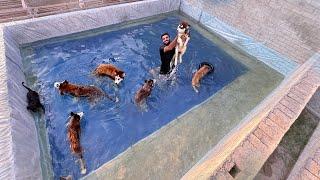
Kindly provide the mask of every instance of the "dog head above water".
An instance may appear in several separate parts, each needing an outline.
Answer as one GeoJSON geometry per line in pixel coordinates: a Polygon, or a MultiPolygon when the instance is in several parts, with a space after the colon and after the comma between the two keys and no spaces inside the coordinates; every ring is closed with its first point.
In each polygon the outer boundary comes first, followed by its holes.
{"type": "Polygon", "coordinates": [[[68,85],[70,83],[66,80],[62,81],[64,82],[56,82],[54,83],[54,87],[58,89],[62,88],[68,85]]]}
{"type": "Polygon", "coordinates": [[[149,80],[145,80],[145,83],[143,87],[153,88],[156,81],[157,80],[150,79],[149,80]]]}
{"type": "Polygon", "coordinates": [[[150,95],[156,81],[152,79],[148,79],[150,80],[145,80],[145,82],[143,86],[138,90],[135,96],[135,102],[138,104],[140,104],[150,95]]]}
{"type": "Polygon", "coordinates": [[[83,112],[79,112],[77,113],[71,112],[70,115],[71,117],[77,119],[81,120],[82,116],[83,118],[84,113],[83,112]]]}
{"type": "Polygon", "coordinates": [[[183,33],[188,34],[190,26],[186,21],[182,21],[178,26],[177,29],[178,33],[182,33],[181,34],[183,33]]]}
{"type": "Polygon", "coordinates": [[[115,84],[119,84],[122,80],[123,82],[124,76],[125,78],[125,73],[123,71],[119,71],[118,73],[117,71],[117,74],[114,79],[115,84]]]}

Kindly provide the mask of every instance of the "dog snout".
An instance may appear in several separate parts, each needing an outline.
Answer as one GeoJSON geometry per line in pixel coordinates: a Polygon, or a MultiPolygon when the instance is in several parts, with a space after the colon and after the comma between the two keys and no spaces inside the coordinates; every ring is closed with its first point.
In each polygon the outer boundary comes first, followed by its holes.
{"type": "Polygon", "coordinates": [[[55,82],[54,85],[55,88],[59,88],[59,87],[61,83],[62,82],[55,82]]]}
{"type": "Polygon", "coordinates": [[[116,76],[114,82],[116,83],[114,84],[118,84],[124,79],[118,76],[116,76]]]}
{"type": "Polygon", "coordinates": [[[76,113],[81,117],[79,118],[82,118],[84,114],[84,112],[80,112],[76,113]]]}

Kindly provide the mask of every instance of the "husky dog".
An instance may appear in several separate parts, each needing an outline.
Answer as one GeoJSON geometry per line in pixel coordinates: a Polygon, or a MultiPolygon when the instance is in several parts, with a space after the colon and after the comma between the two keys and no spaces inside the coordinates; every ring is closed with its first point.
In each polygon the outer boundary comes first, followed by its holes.
{"type": "Polygon", "coordinates": [[[111,64],[101,64],[94,70],[94,74],[96,75],[103,76],[107,76],[113,80],[115,84],[118,84],[124,79],[125,75],[124,71],[123,71],[119,69],[115,66],[111,64]]]}
{"type": "Polygon", "coordinates": [[[177,42],[175,50],[174,64],[176,68],[178,61],[179,59],[179,63],[182,63],[182,57],[183,55],[186,51],[188,42],[190,39],[190,26],[187,22],[183,21],[178,25],[177,30],[178,33],[177,38],[177,42]]]}
{"type": "Polygon", "coordinates": [[[59,90],[61,95],[63,95],[66,93],[67,93],[75,97],[88,97],[90,101],[95,101],[105,96],[111,100],[117,102],[118,100],[117,98],[115,99],[106,94],[100,89],[99,88],[92,85],[88,86],[74,84],[70,83],[66,80],[62,82],[55,82],[53,86],[59,90]]]}

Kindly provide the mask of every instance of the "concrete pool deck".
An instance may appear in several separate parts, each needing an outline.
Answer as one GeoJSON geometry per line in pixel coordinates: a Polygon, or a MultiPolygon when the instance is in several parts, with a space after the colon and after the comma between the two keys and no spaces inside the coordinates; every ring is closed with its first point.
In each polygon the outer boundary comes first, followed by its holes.
{"type": "MultiPolygon", "coordinates": [[[[271,81],[266,80],[260,82],[271,83],[264,92],[250,91],[241,78],[251,79],[251,83],[255,83],[255,73],[260,73],[264,71],[254,71],[239,78],[234,82],[239,84],[238,91],[245,89],[243,93],[252,98],[250,108],[243,110],[244,113],[237,117],[237,122],[242,121],[235,130],[226,129],[227,137],[213,137],[206,139],[199,138],[206,147],[196,152],[196,144],[185,145],[186,139],[180,134],[167,135],[176,142],[162,141],[176,146],[168,156],[164,154],[167,159],[162,159],[163,167],[172,161],[178,162],[165,168],[178,168],[179,172],[164,173],[156,175],[178,178],[184,175],[197,161],[198,163],[183,177],[187,179],[208,178],[213,175],[217,177],[223,176],[228,177],[228,172],[235,163],[242,171],[241,177],[250,177],[254,174],[254,170],[248,173],[248,169],[255,165],[253,169],[258,169],[263,160],[267,158],[280,140],[282,136],[299,114],[312,95],[319,86],[319,55],[315,55],[309,60],[304,63],[299,60],[300,65],[287,58],[283,58],[279,53],[275,53],[276,57],[283,61],[282,66],[285,70],[275,68],[280,64],[271,61],[275,58],[256,58],[287,76],[278,88],[257,108],[250,112],[260,101],[272,91],[279,82],[275,80],[271,81]],[[266,150],[265,145],[269,142],[264,142],[265,135],[256,127],[271,123],[268,119],[286,122],[283,131],[268,144],[266,150]],[[197,154],[186,162],[176,154],[183,154],[187,148],[197,154]],[[219,145],[205,156],[202,161],[198,162],[199,158],[203,157],[221,138],[219,145]],[[261,150],[261,155],[250,159],[250,153],[244,152],[260,152],[256,149],[261,150]],[[277,111],[275,118],[270,117],[277,111]],[[229,142],[230,146],[225,146],[229,142]]],[[[19,47],[24,44],[55,37],[83,31],[159,14],[180,10],[197,20],[190,12],[198,13],[196,10],[185,12],[182,7],[191,9],[197,6],[191,1],[161,1],[153,0],[113,6],[46,17],[37,19],[1,24],[0,41],[0,82],[7,86],[2,86],[0,92],[1,111],[0,121],[1,145],[2,149],[0,159],[1,178],[30,179],[41,179],[40,158],[38,140],[33,119],[27,111],[21,111],[26,107],[25,90],[19,85],[25,79],[22,69],[22,65],[19,47]],[[108,13],[108,17],[102,16],[108,13]]],[[[174,132],[173,128],[183,128],[193,125],[201,129],[203,124],[196,124],[207,120],[202,114],[212,115],[213,113],[207,106],[217,108],[215,98],[225,96],[224,92],[219,93],[215,97],[190,111],[186,114],[171,123],[165,128],[174,132]],[[193,116],[200,117],[198,121],[194,121],[193,116]]],[[[111,167],[110,163],[117,163],[117,158],[104,166],[102,172],[93,174],[87,178],[108,177],[108,170],[114,173],[112,177],[124,178],[130,175],[130,170],[119,163],[111,167]]],[[[225,107],[245,102],[244,96],[234,96],[231,104],[225,107]]],[[[147,169],[143,169],[141,178],[155,176],[157,172],[150,170],[150,174],[145,173],[147,169]]],[[[252,51],[240,44],[239,49],[253,56],[256,51],[252,51]]],[[[138,164],[130,158],[127,158],[128,164],[132,162],[133,166],[146,165],[143,161],[138,164]]],[[[187,134],[189,128],[185,128],[184,135],[201,135],[198,128],[193,134],[187,134]]],[[[128,150],[138,153],[139,143],[128,150]]],[[[154,142],[154,134],[147,139],[140,141],[154,142]]],[[[228,42],[228,37],[218,33],[224,40],[228,42]]],[[[201,25],[216,32],[212,26],[201,25]]],[[[275,52],[264,46],[258,46],[268,51],[275,52]]],[[[204,136],[212,129],[203,130],[204,136]]],[[[236,90],[232,83],[228,88],[236,90]]],[[[141,156],[141,160],[146,160],[146,156],[141,156]]],[[[221,116],[213,115],[218,117],[225,118],[221,112],[221,116]]],[[[231,118],[226,123],[236,120],[231,118]]],[[[265,65],[257,63],[257,67],[265,65]]],[[[151,149],[145,148],[146,151],[151,149]]]]}

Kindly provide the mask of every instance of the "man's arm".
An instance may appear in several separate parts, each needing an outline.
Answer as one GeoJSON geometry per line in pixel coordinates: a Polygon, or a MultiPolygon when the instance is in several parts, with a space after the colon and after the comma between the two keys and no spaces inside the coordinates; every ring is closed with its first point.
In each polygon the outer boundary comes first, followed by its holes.
{"type": "Polygon", "coordinates": [[[177,35],[174,40],[167,46],[164,47],[164,52],[170,51],[171,50],[176,47],[177,39],[177,35]]]}

